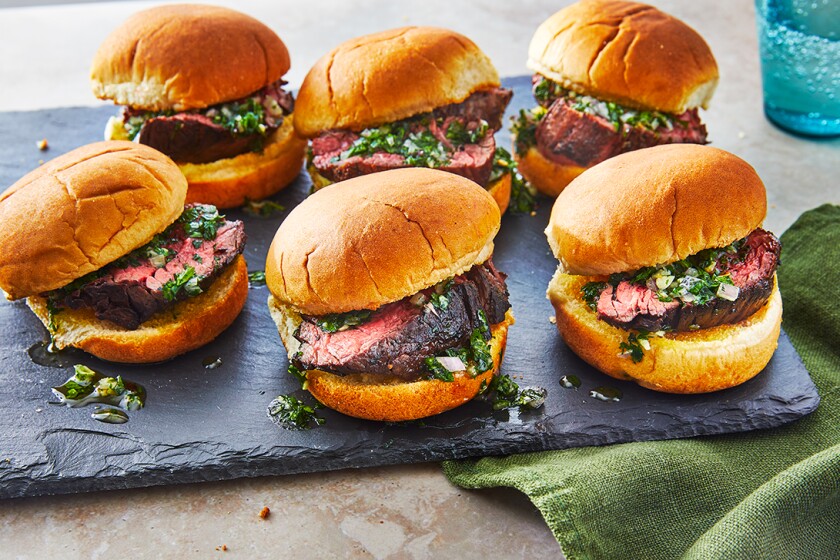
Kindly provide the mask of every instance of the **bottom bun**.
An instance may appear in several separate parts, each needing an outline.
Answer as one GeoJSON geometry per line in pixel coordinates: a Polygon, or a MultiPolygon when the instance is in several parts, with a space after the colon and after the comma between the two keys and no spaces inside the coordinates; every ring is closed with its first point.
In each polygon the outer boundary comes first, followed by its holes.
{"type": "Polygon", "coordinates": [[[782,316],[782,300],[775,281],[773,291],[767,303],[748,319],[737,323],[689,332],[668,333],[663,337],[649,336],[650,350],[644,350],[642,361],[635,363],[629,357],[621,355],[619,344],[627,341],[629,332],[600,320],[581,298],[581,287],[595,278],[567,275],[557,272],[549,285],[548,296],[555,309],[557,328],[568,346],[580,357],[594,367],[615,378],[634,381],[646,388],[669,393],[702,393],[720,390],[741,384],[758,374],[769,362],[777,346],[782,316]]]}
{"type": "Polygon", "coordinates": [[[290,184],[301,171],[307,142],[295,134],[293,127],[293,115],[288,115],[279,129],[267,138],[262,152],[250,152],[204,164],[182,163],[178,165],[189,182],[186,203],[200,202],[214,205],[219,208],[230,208],[243,205],[247,199],[258,200],[272,195],[290,184]]]}
{"type": "MultiPolygon", "coordinates": [[[[135,330],[129,330],[96,318],[92,309],[64,309],[54,315],[56,332],[52,335],[57,348],[76,347],[106,361],[125,363],[147,363],[163,361],[207,344],[224,331],[238,316],[246,301],[249,289],[247,266],[243,257],[239,256],[212,284],[209,290],[197,296],[180,302],[171,308],[157,313],[135,330]]],[[[27,299],[27,303],[45,326],[49,325],[49,314],[45,298],[34,296],[27,299]]]]}
{"type": "Polygon", "coordinates": [[[514,145],[514,152],[519,171],[527,181],[531,184],[540,192],[551,197],[557,197],[571,181],[583,172],[587,168],[574,165],[565,165],[554,162],[544,157],[535,147],[531,147],[524,155],[519,155],[516,151],[514,145]]]}
{"type": "MultiPolygon", "coordinates": [[[[308,391],[320,402],[327,407],[352,417],[381,421],[401,421],[414,420],[439,414],[468,402],[478,394],[483,384],[487,386],[498,372],[504,353],[508,329],[514,322],[512,311],[508,310],[505,320],[491,327],[492,338],[489,342],[494,365],[490,370],[474,377],[465,372],[456,372],[454,381],[448,382],[435,379],[408,381],[394,377],[365,373],[338,375],[319,370],[306,370],[308,391]]],[[[270,296],[268,306],[290,356],[297,351],[297,342],[293,334],[300,322],[300,316],[270,296]]]]}
{"type": "MultiPolygon", "coordinates": [[[[498,205],[500,210],[500,214],[504,214],[509,205],[511,197],[512,179],[509,173],[505,173],[498,179],[490,183],[486,188],[498,205]]],[[[312,193],[333,184],[333,182],[320,174],[315,166],[310,162],[307,166],[307,170],[310,176],[312,183],[312,193]]]]}

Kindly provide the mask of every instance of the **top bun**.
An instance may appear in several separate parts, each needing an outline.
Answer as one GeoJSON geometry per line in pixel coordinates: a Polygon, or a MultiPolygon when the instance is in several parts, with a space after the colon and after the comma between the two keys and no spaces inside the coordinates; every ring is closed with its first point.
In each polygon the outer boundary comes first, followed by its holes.
{"type": "Polygon", "coordinates": [[[340,128],[358,130],[406,118],[448,104],[461,102],[476,91],[500,86],[498,74],[489,58],[468,38],[451,30],[429,27],[407,27],[364,36],[343,43],[317,61],[305,78],[297,96],[295,126],[297,133],[305,137],[313,137],[325,130],[340,128]]]}
{"type": "Polygon", "coordinates": [[[303,313],[317,315],[363,309],[375,309],[387,303],[396,301],[467,270],[475,264],[483,262],[492,255],[494,237],[500,226],[500,212],[497,204],[487,191],[468,179],[446,172],[424,168],[404,168],[367,175],[334,184],[311,195],[292,211],[279,227],[269,250],[265,270],[268,288],[277,299],[303,313]]]}
{"type": "Polygon", "coordinates": [[[650,109],[677,114],[698,106],[707,107],[718,81],[718,67],[709,47],[697,32],[683,22],[648,5],[614,0],[582,0],[557,12],[542,23],[535,33],[529,47],[528,68],[572,90],[641,109],[650,109]]]}
{"type": "Polygon", "coordinates": [[[568,185],[555,201],[546,233],[551,248],[559,260],[561,272],[578,275],[603,275],[674,262],[707,248],[723,247],[745,236],[761,225],[766,213],[766,196],[765,187],[753,168],[735,155],[713,147],[691,144],[671,144],[633,151],[611,158],[585,171],[568,185]]]}
{"type": "Polygon", "coordinates": [[[136,13],[108,36],[95,54],[91,70],[92,89],[97,97],[113,100],[118,104],[151,111],[170,110],[181,111],[200,108],[244,97],[281,78],[290,68],[290,57],[285,45],[272,30],[257,20],[239,12],[222,7],[184,4],[161,6],[136,13]]]}
{"type": "Polygon", "coordinates": [[[163,154],[146,146],[125,141],[110,141],[83,146],[46,163],[25,176],[0,195],[0,286],[12,300],[56,289],[100,268],[148,242],[155,235],[173,223],[183,211],[187,182],[175,163],[163,154]]]}

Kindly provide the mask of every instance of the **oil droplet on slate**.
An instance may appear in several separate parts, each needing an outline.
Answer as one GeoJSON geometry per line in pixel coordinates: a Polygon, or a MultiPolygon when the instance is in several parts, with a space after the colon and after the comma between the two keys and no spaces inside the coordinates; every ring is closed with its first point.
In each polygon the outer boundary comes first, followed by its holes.
{"type": "Polygon", "coordinates": [[[223,362],[220,356],[208,356],[202,360],[202,364],[205,369],[214,369],[221,366],[223,362]]]}
{"type": "Polygon", "coordinates": [[[581,382],[579,378],[575,375],[565,375],[560,378],[560,385],[565,388],[571,388],[576,389],[581,386],[581,382]]]}
{"type": "Polygon", "coordinates": [[[92,418],[101,422],[113,424],[122,424],[128,422],[129,418],[127,414],[122,409],[111,407],[95,407],[91,415],[92,418]]]}
{"type": "Polygon", "coordinates": [[[81,353],[72,349],[58,350],[52,342],[42,341],[31,346],[26,350],[32,362],[38,365],[56,368],[65,368],[79,361],[81,353]]]}
{"type": "Polygon", "coordinates": [[[623,393],[617,388],[606,386],[600,386],[590,391],[590,396],[601,401],[606,401],[619,402],[623,396],[623,393]]]}

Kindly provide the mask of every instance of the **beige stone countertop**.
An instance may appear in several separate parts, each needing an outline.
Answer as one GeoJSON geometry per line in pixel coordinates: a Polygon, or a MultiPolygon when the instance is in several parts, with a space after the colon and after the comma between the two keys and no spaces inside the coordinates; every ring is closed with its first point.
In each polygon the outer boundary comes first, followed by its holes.
{"type": "MultiPolygon", "coordinates": [[[[449,484],[436,463],[162,487],[104,493],[0,501],[0,558],[142,558],[147,557],[224,558],[551,558],[560,556],[559,548],[537,510],[515,490],[467,491],[449,484]],[[267,505],[272,513],[265,521],[258,514],[267,505]]],[[[690,24],[705,37],[719,61],[721,80],[710,109],[703,114],[713,145],[732,151],[753,164],[767,185],[769,205],[766,227],[781,234],[801,212],[825,202],[839,203],[840,142],[803,140],[786,134],[771,126],[763,116],[752,0],[663,0],[653,3],[690,24]]],[[[527,74],[524,63],[530,38],[538,23],[570,1],[486,1],[424,0],[294,1],[242,0],[219,2],[259,18],[279,33],[291,52],[292,68],[286,79],[297,89],[309,67],[324,53],[347,38],[412,23],[450,27],[472,38],[494,61],[502,76],[527,74]]],[[[0,111],[100,104],[89,91],[88,70],[94,51],[109,32],[131,14],[154,3],[124,2],[5,8],[0,0],[0,111]]]]}

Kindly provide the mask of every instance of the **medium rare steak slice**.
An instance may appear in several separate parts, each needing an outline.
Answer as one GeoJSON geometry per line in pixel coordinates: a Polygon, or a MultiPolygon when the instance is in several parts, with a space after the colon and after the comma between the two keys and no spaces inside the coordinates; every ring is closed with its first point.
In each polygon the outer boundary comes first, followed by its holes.
{"type": "MultiPolygon", "coordinates": [[[[366,156],[353,156],[342,160],[337,158],[341,152],[349,148],[358,136],[347,131],[330,133],[313,141],[313,163],[321,175],[332,181],[337,182],[367,174],[392,169],[411,167],[401,154],[379,152],[366,156]],[[316,148],[321,149],[338,145],[339,149],[318,154],[316,148]]],[[[493,135],[489,133],[479,143],[463,145],[451,152],[450,163],[435,168],[466,177],[483,186],[489,182],[496,147],[493,135]]]]}
{"type": "Polygon", "coordinates": [[[408,298],[383,306],[372,313],[369,320],[357,326],[335,332],[326,332],[318,325],[316,317],[305,316],[296,335],[301,344],[300,351],[295,360],[304,369],[319,369],[341,374],[361,372],[392,375],[408,380],[418,378],[423,371],[423,362],[426,357],[442,355],[445,350],[467,344],[474,329],[482,327],[478,311],[484,311],[490,324],[502,322],[510,306],[503,275],[488,261],[455,278],[445,295],[447,302],[445,306],[434,306],[431,302],[417,306],[408,298]]]}
{"type": "MultiPolygon", "coordinates": [[[[347,130],[328,130],[312,140],[312,163],[321,175],[331,181],[336,182],[371,173],[392,169],[417,166],[415,162],[407,160],[406,151],[400,152],[405,140],[396,129],[408,128],[414,136],[426,136],[424,141],[413,140],[413,145],[436,151],[436,157],[429,159],[428,166],[464,176],[483,186],[489,182],[496,147],[493,131],[499,128],[506,107],[512,95],[512,91],[500,87],[474,93],[463,102],[439,108],[428,114],[393,123],[394,141],[363,154],[352,155],[348,152],[361,137],[360,133],[347,130]],[[454,142],[448,133],[451,125],[460,130],[471,131],[483,126],[482,121],[486,122],[489,129],[480,140],[454,142]],[[430,137],[434,146],[427,146],[430,137]]],[[[422,153],[413,148],[411,152],[423,160],[422,153]]]]}
{"type": "MultiPolygon", "coordinates": [[[[292,95],[281,88],[285,82],[281,80],[267,86],[249,98],[231,102],[200,111],[155,115],[144,122],[136,139],[141,143],[148,145],[167,155],[178,163],[206,163],[239,155],[259,148],[265,138],[282,124],[283,116],[292,112],[294,104],[292,95]],[[264,130],[251,133],[234,132],[223,124],[226,111],[237,112],[235,107],[245,106],[251,101],[263,114],[264,130]],[[215,122],[214,117],[219,118],[220,122],[215,122]]],[[[144,113],[125,109],[124,121],[144,113]]]]}
{"type": "Polygon", "coordinates": [[[618,127],[602,116],[576,110],[572,101],[565,98],[557,98],[537,126],[535,135],[537,148],[544,157],[560,164],[588,167],[625,152],[662,144],[679,143],[689,143],[706,144],[706,128],[700,121],[696,108],[676,118],[673,128],[660,127],[654,130],[639,126],[622,125],[618,127]]]}
{"type": "Polygon", "coordinates": [[[652,331],[669,330],[679,332],[736,323],[749,317],[763,307],[772,293],[774,276],[779,260],[781,248],[779,242],[771,233],[758,229],[750,234],[736,257],[727,261],[720,273],[728,273],[733,283],[738,289],[738,294],[733,302],[718,296],[702,304],[687,303],[675,299],[671,301],[660,301],[654,291],[645,285],[623,280],[614,287],[608,284],[597,298],[597,312],[599,318],[618,328],[652,331]]]}
{"type": "Polygon", "coordinates": [[[207,290],[215,279],[244,250],[245,238],[244,227],[241,221],[228,221],[219,216],[214,207],[203,205],[189,205],[178,221],[148,244],[98,271],[90,281],[56,290],[46,295],[55,307],[92,308],[99,319],[109,321],[133,331],[154,314],[190,296],[207,290]]]}

